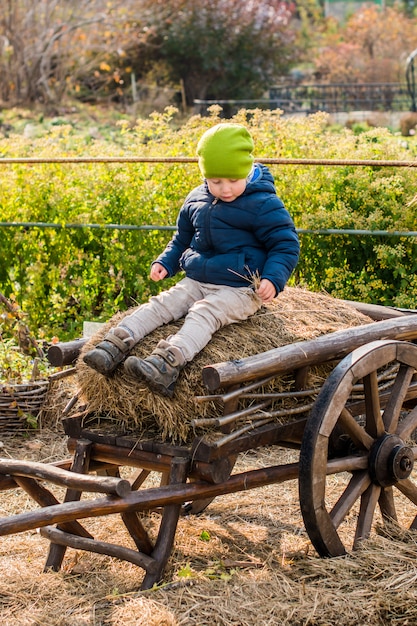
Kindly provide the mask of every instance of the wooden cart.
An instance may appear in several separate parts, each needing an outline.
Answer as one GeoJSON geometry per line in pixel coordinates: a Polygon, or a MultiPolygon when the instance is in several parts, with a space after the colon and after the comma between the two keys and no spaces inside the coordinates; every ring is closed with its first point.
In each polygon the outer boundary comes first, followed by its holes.
{"type": "MultiPolygon", "coordinates": [[[[410,528],[417,528],[417,484],[412,474],[417,451],[414,435],[417,424],[417,346],[412,341],[417,338],[417,315],[393,312],[391,318],[275,349],[242,360],[215,364],[203,368],[202,376],[210,395],[199,400],[216,397],[224,408],[218,418],[195,418],[194,425],[200,428],[204,419],[217,428],[217,436],[196,436],[191,445],[180,446],[151,439],[138,439],[132,432],[110,433],[89,424],[90,417],[82,413],[62,417],[71,458],[55,465],[6,459],[0,459],[0,490],[22,488],[41,508],[0,519],[0,536],[37,528],[50,543],[45,569],[59,570],[68,547],[109,555],[135,564],[145,571],[141,589],[148,589],[161,580],[173,546],[179,515],[200,512],[216,497],[298,478],[300,506],[306,530],[320,556],[339,556],[356,547],[370,535],[377,514],[383,523],[403,523],[397,516],[397,499],[405,497],[416,509],[410,528]],[[299,452],[298,462],[233,473],[233,468],[239,454],[273,444],[299,452]],[[335,362],[335,366],[312,402],[289,411],[283,420],[282,411],[273,409],[275,400],[287,393],[294,399],[310,398],[313,391],[304,389],[308,367],[324,362],[335,362]],[[95,539],[83,524],[83,519],[119,514],[130,536],[131,547],[95,539]],[[289,372],[293,373],[294,386],[289,392],[264,392],[265,385],[278,376],[289,372]],[[143,523],[143,515],[156,510],[161,514],[156,540],[151,538],[143,523]],[[353,536],[340,531],[350,511],[359,504],[353,536]],[[143,484],[152,471],[161,475],[156,487],[144,488],[143,484]],[[54,493],[54,484],[67,489],[61,502],[54,493]],[[130,478],[122,478],[126,467],[136,469],[130,478]]],[[[65,365],[79,353],[75,342],[54,347],[53,360],[65,365]]]]}

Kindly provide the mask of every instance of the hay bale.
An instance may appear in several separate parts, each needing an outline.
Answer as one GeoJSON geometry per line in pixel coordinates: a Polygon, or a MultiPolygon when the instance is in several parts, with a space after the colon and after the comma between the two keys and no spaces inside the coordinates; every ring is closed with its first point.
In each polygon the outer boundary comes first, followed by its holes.
{"type": "MultiPolygon", "coordinates": [[[[154,394],[145,384],[133,379],[120,366],[111,378],[106,378],[85,365],[81,357],[102,339],[107,332],[133,310],[117,314],[84,344],[77,365],[77,375],[81,401],[86,404],[90,413],[136,429],[139,435],[145,432],[158,432],[163,439],[187,441],[191,434],[190,421],[195,418],[222,415],[217,404],[212,402],[197,405],[194,398],[207,393],[202,381],[201,370],[205,365],[242,358],[295,342],[311,339],[339,330],[372,322],[370,318],[360,313],[353,307],[324,293],[314,293],[302,288],[291,288],[287,287],[277,299],[262,308],[248,320],[221,328],[209,343],[181,373],[176,388],[174,398],[170,399],[154,394]]],[[[133,349],[132,354],[142,357],[147,356],[161,339],[175,333],[181,325],[181,320],[157,329],[145,338],[133,349]]],[[[320,379],[327,374],[319,373],[320,379]]]]}

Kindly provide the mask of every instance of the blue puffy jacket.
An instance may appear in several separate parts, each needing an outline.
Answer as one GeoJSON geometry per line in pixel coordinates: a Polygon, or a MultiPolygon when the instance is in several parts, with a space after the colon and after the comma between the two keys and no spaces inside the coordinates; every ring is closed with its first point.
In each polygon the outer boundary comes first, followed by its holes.
{"type": "Polygon", "coordinates": [[[232,202],[222,202],[210,193],[206,182],[193,190],[186,198],[178,216],[177,231],[163,252],[156,260],[166,268],[170,277],[183,270],[187,277],[202,282],[240,287],[249,285],[251,275],[256,273],[274,284],[277,294],[283,289],[298,261],[299,253],[299,240],[291,217],[276,194],[273,177],[267,167],[257,164],[257,179],[248,183],[244,193],[232,202]]]}

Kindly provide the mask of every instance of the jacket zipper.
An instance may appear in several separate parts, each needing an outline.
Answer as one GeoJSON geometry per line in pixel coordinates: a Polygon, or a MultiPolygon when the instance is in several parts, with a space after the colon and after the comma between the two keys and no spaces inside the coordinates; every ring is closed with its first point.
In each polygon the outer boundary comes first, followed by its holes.
{"type": "Polygon", "coordinates": [[[215,198],[208,208],[205,219],[205,224],[207,236],[207,243],[210,249],[214,248],[213,247],[211,235],[210,223],[211,221],[211,212],[218,200],[218,198],[215,198]]]}

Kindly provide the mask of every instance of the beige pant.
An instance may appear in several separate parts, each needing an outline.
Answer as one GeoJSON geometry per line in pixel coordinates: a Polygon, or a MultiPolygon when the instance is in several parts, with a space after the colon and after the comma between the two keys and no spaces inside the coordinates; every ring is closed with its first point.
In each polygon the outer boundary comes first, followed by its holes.
{"type": "Polygon", "coordinates": [[[150,298],[148,303],[141,305],[119,323],[121,327],[129,329],[136,343],[157,328],[172,321],[176,321],[185,316],[184,322],[180,330],[166,339],[169,343],[180,348],[187,362],[192,360],[205,346],[210,340],[215,332],[226,325],[246,319],[257,311],[262,305],[262,301],[250,287],[242,287],[238,288],[199,282],[185,277],[170,289],[150,298]]]}

